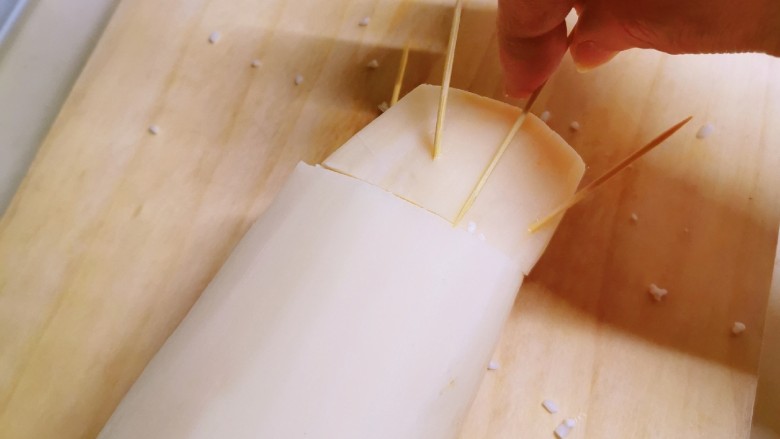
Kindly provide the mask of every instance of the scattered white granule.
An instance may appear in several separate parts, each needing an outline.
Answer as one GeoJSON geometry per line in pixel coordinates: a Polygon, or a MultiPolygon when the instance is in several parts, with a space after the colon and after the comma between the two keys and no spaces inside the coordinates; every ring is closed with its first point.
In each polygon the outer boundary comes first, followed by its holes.
{"type": "Polygon", "coordinates": [[[652,295],[655,301],[660,302],[664,296],[668,294],[667,290],[659,287],[655,284],[650,284],[648,288],[648,292],[652,295]]]}
{"type": "Polygon", "coordinates": [[[373,59],[368,63],[367,63],[366,67],[370,69],[376,69],[379,67],[379,63],[378,60],[374,59],[373,59]]]}
{"type": "Polygon", "coordinates": [[[221,36],[220,32],[216,31],[211,33],[208,40],[211,44],[215,44],[220,40],[221,36]]]}
{"type": "Polygon", "coordinates": [[[568,436],[572,428],[576,425],[576,421],[572,418],[567,418],[559,424],[554,431],[555,436],[559,439],[563,439],[568,436]]]}
{"type": "Polygon", "coordinates": [[[294,82],[296,86],[301,84],[304,82],[304,78],[302,74],[297,74],[294,79],[294,82]]]}
{"type": "Polygon", "coordinates": [[[555,436],[559,439],[563,439],[567,437],[571,429],[567,427],[562,423],[561,423],[554,431],[555,436]]]}
{"type": "Polygon", "coordinates": [[[707,122],[707,123],[700,127],[696,135],[697,139],[704,139],[708,137],[714,133],[715,128],[713,124],[709,122],[707,122]]]}
{"type": "Polygon", "coordinates": [[[472,234],[476,232],[477,228],[476,222],[470,221],[467,226],[467,231],[472,234]]]}
{"type": "Polygon", "coordinates": [[[260,67],[262,64],[262,62],[258,59],[254,59],[251,63],[251,67],[256,68],[260,67]]]}
{"type": "Polygon", "coordinates": [[[158,125],[150,125],[148,129],[149,133],[156,135],[160,132],[160,129],[158,125]]]}
{"type": "Polygon", "coordinates": [[[540,118],[541,121],[546,122],[550,119],[551,115],[550,111],[549,111],[546,110],[541,113],[540,118]]]}
{"type": "Polygon", "coordinates": [[[496,361],[495,360],[491,360],[488,365],[487,369],[490,370],[496,370],[500,368],[500,364],[496,361]]]}
{"type": "Polygon", "coordinates": [[[546,399],[542,402],[542,406],[550,413],[553,414],[557,413],[559,409],[557,405],[554,401],[547,399],[546,399]]]}
{"type": "Polygon", "coordinates": [[[389,104],[386,102],[384,101],[377,106],[377,107],[379,111],[383,113],[389,109],[389,104]]]}
{"type": "Polygon", "coordinates": [[[572,121],[569,127],[573,131],[579,131],[581,127],[578,121],[572,121]]]}
{"type": "Polygon", "coordinates": [[[358,23],[358,25],[362,27],[368,26],[368,25],[370,22],[370,17],[366,16],[365,15],[358,23]]]}
{"type": "Polygon", "coordinates": [[[740,334],[746,330],[746,326],[743,322],[735,321],[731,329],[732,334],[736,335],[740,334]]]}
{"type": "Polygon", "coordinates": [[[630,216],[630,220],[635,223],[638,222],[638,215],[636,213],[632,213],[630,216]]]}

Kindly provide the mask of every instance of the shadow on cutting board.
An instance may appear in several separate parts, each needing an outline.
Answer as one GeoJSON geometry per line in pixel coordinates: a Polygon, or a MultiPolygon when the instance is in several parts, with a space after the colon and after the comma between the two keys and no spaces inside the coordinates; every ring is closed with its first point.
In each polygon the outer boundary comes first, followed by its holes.
{"type": "MultiPolygon", "coordinates": [[[[553,110],[550,125],[572,144],[590,166],[583,181],[587,183],[668,126],[691,113],[695,121],[599,190],[597,194],[570,210],[528,281],[539,283],[582,313],[582,317],[656,344],[713,361],[756,375],[777,238],[778,206],[769,189],[775,186],[769,172],[761,172],[771,155],[762,156],[763,141],[753,133],[762,132],[762,119],[732,121],[727,110],[702,98],[669,102],[677,87],[695,97],[712,95],[707,78],[722,74],[731,60],[714,58],[680,59],[649,53],[629,53],[617,58],[612,64],[588,75],[577,75],[568,58],[552,82],[553,93],[541,106],[553,110]],[[695,133],[707,116],[719,122],[718,134],[709,139],[697,139],[695,133]],[[647,290],[651,282],[669,291],[661,302],[655,302],[647,290]],[[746,323],[748,331],[736,338],[729,332],[735,320],[746,323]],[[569,130],[568,123],[578,118],[583,121],[580,133],[569,130]]],[[[524,307],[522,297],[513,311],[513,319],[539,310],[524,307]]],[[[758,99],[765,90],[747,85],[740,92],[758,99]]],[[[745,63],[762,60],[736,59],[745,63]]]]}
{"type": "MultiPolygon", "coordinates": [[[[773,262],[767,255],[774,251],[776,232],[764,227],[745,213],[713,201],[700,189],[688,182],[670,178],[660,169],[650,166],[637,166],[611,187],[571,210],[560,226],[549,247],[527,282],[537,282],[585,314],[584,319],[595,318],[598,322],[640,337],[648,341],[712,360],[751,373],[757,372],[764,314],[773,262]],[[655,302],[647,291],[651,282],[669,291],[661,302],[655,302]],[[746,323],[751,333],[737,338],[730,334],[731,325],[738,320],[746,323]],[[640,189],[637,180],[652,182],[651,189],[640,189]],[[635,224],[629,217],[636,212],[639,219],[635,224]]],[[[519,318],[532,310],[522,309],[522,299],[517,302],[519,318]]]]}

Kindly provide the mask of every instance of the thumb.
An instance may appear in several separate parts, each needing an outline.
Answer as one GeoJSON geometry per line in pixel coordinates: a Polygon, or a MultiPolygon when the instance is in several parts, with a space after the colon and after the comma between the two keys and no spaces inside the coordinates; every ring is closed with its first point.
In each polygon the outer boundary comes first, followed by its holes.
{"type": "Polygon", "coordinates": [[[571,54],[578,71],[585,72],[593,69],[611,60],[621,51],[635,47],[645,47],[646,45],[639,41],[628,31],[628,27],[606,11],[585,8],[582,12],[574,29],[572,37],[571,54]]]}

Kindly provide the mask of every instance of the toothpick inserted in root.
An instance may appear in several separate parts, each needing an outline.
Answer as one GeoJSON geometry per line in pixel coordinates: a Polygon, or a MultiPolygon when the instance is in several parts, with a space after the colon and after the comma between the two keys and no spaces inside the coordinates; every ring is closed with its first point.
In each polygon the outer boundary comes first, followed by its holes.
{"type": "Polygon", "coordinates": [[[448,43],[446,59],[441,88],[441,92],[438,110],[438,114],[435,131],[434,140],[433,158],[435,159],[439,156],[441,148],[441,140],[446,110],[446,105],[451,78],[457,37],[462,9],[462,0],[457,0],[448,43]]]}
{"type": "Polygon", "coordinates": [[[665,131],[647,144],[630,155],[599,177],[594,180],[585,187],[577,192],[567,201],[563,203],[555,209],[550,214],[531,225],[528,229],[530,233],[534,233],[543,227],[555,218],[588,196],[596,189],[611,178],[620,171],[663,142],[690,121],[693,117],[688,117],[665,131]]]}
{"type": "Polygon", "coordinates": [[[393,91],[392,97],[390,103],[390,107],[396,104],[399,98],[405,72],[408,60],[409,52],[409,44],[407,43],[404,48],[401,57],[399,68],[394,86],[393,91]]]}

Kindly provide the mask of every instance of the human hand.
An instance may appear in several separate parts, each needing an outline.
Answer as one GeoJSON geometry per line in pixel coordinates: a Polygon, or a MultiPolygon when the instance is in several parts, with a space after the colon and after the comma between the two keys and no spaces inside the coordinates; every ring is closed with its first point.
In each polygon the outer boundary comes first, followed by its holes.
{"type": "Polygon", "coordinates": [[[780,56],[780,0],[517,0],[499,0],[498,27],[500,56],[506,77],[507,92],[514,97],[526,97],[547,79],[557,67],[567,49],[567,39],[565,18],[574,6],[580,17],[572,33],[571,51],[575,64],[580,71],[587,71],[608,61],[621,51],[631,48],[652,48],[671,54],[694,53],[761,52],[780,56]]]}

